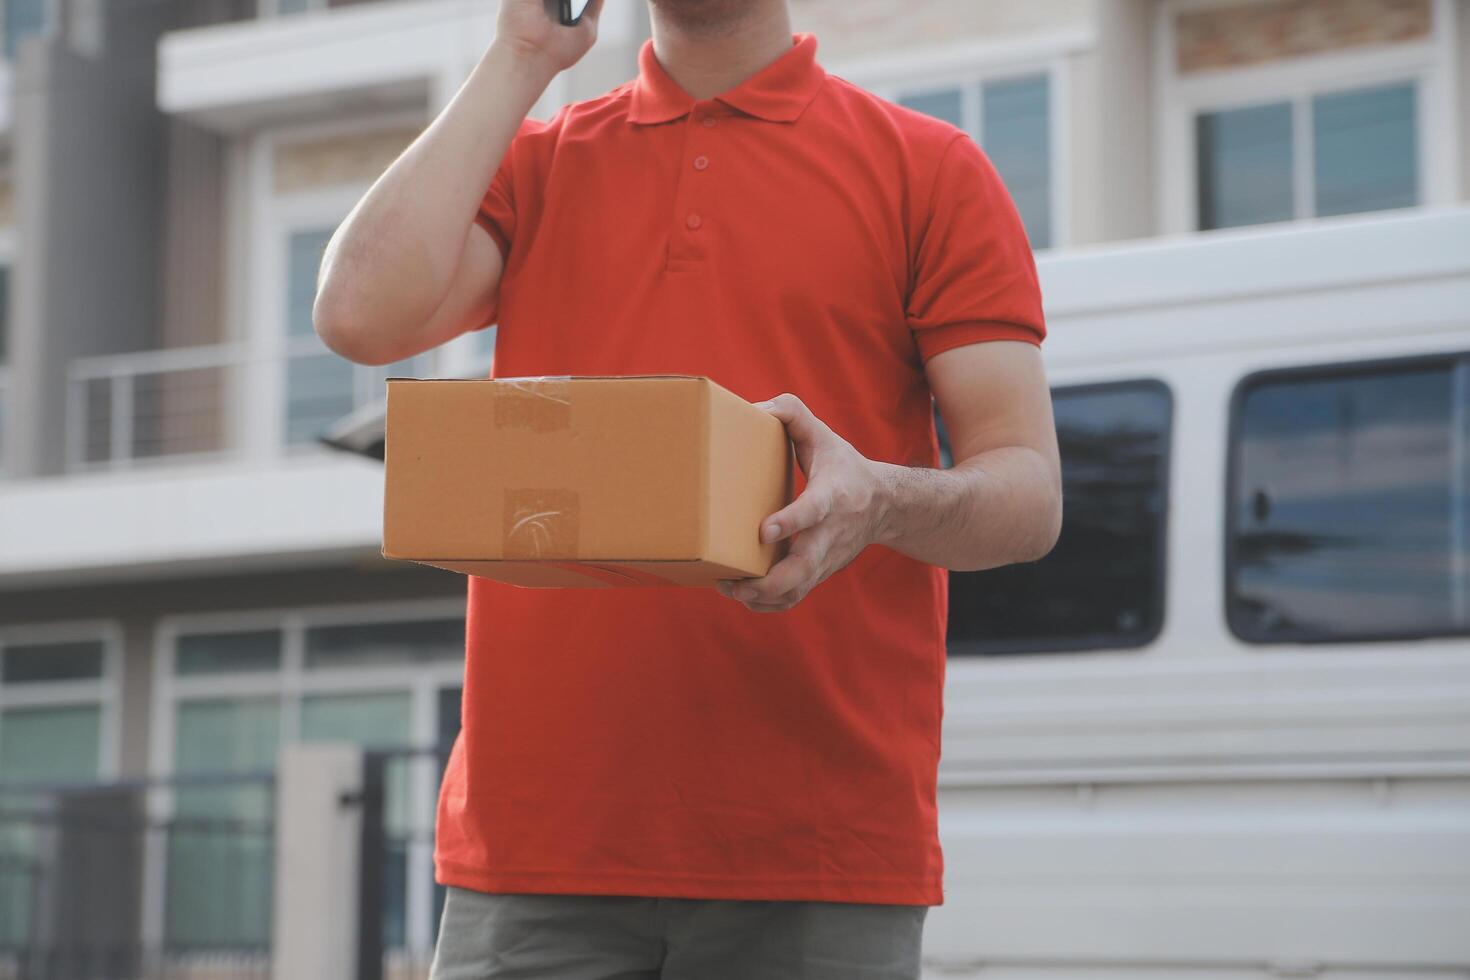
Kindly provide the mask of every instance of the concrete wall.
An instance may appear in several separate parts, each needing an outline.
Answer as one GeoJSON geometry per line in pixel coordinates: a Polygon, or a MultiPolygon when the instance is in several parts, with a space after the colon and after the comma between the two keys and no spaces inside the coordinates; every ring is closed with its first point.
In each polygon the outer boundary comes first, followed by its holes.
{"type": "Polygon", "coordinates": [[[1458,103],[1460,107],[1459,150],[1461,169],[1457,199],[1461,201],[1470,200],[1470,122],[1466,118],[1470,111],[1470,0],[1459,0],[1456,10],[1457,42],[1456,51],[1458,86],[1458,103]]]}
{"type": "Polygon", "coordinates": [[[163,120],[154,105],[154,54],[158,34],[174,19],[175,1],[142,4],[113,4],[103,7],[105,43],[95,44],[96,31],[65,30],[46,42],[27,45],[16,67],[14,144],[19,248],[13,274],[10,375],[13,386],[4,470],[19,476],[54,473],[64,466],[65,373],[73,358],[152,347],[157,330],[160,228],[164,179],[163,120]],[[95,39],[80,51],[66,42],[75,33],[95,39]]]}
{"type": "Polygon", "coordinates": [[[824,61],[891,54],[903,48],[928,47],[978,40],[1002,40],[1008,37],[1043,34],[1087,24],[1093,16],[1094,0],[1029,0],[1025,3],[981,2],[977,0],[926,0],[922,4],[909,0],[791,0],[796,29],[816,33],[824,61]]]}
{"type": "Polygon", "coordinates": [[[1153,27],[1157,0],[1097,0],[1095,48],[1074,58],[1070,79],[1071,116],[1067,123],[1073,136],[1064,179],[1071,181],[1071,245],[1144,237],[1158,232],[1154,198],[1155,142],[1155,109],[1153,27]]]}

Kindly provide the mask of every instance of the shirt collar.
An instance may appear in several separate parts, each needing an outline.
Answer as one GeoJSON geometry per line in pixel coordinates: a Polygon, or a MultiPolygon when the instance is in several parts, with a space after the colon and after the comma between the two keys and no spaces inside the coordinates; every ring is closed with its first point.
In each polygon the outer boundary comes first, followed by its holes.
{"type": "MultiPolygon", "coordinates": [[[[794,35],[791,49],[741,84],[714,98],[743,113],[771,122],[795,122],[814,99],[825,81],[826,73],[816,62],[816,38],[809,34],[794,35]]],[[[635,124],[658,124],[680,118],[690,112],[695,102],[665,71],[656,58],[651,41],[645,41],[639,53],[639,76],[634,83],[629,118],[635,124]]]]}

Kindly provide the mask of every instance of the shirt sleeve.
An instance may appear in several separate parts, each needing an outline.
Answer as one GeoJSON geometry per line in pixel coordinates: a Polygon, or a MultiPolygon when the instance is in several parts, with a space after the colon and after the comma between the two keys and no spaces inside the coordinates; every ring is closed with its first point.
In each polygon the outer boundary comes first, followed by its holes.
{"type": "Polygon", "coordinates": [[[503,258],[508,259],[516,223],[516,212],[513,175],[519,140],[527,133],[538,127],[530,120],[525,120],[521,125],[481,200],[474,220],[489,233],[500,249],[503,258]]]}
{"type": "MultiPolygon", "coordinates": [[[[524,175],[531,154],[527,154],[523,136],[546,129],[547,125],[528,118],[522,122],[503,159],[481,199],[473,220],[490,235],[499,249],[504,262],[508,263],[517,224],[517,208],[514,176],[519,167],[524,175]]],[[[485,324],[475,329],[484,329],[496,323],[499,317],[499,300],[485,324]]]]}
{"type": "Polygon", "coordinates": [[[908,320],[924,362],[947,349],[1001,338],[1040,345],[1046,334],[1040,291],[1032,252],[1019,214],[993,165],[969,136],[960,134],[949,145],[938,167],[925,226],[918,240],[907,307],[908,320]]]}

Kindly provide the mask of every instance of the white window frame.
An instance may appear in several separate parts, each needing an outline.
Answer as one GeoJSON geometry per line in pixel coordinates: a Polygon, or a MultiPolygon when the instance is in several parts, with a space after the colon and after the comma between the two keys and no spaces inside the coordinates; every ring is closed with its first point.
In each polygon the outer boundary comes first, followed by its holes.
{"type": "MultiPolygon", "coordinates": [[[[1232,5],[1235,0],[1163,0],[1155,24],[1156,90],[1159,94],[1156,122],[1159,175],[1157,206],[1164,234],[1198,234],[1198,162],[1195,119],[1201,113],[1290,102],[1292,113],[1293,190],[1295,221],[1334,220],[1362,215],[1315,217],[1312,101],[1316,96],[1401,83],[1416,85],[1416,124],[1419,209],[1454,204],[1458,177],[1459,125],[1455,112],[1455,14],[1452,0],[1433,0],[1433,28],[1428,40],[1366,46],[1245,66],[1179,74],[1175,62],[1176,38],[1173,24],[1179,13],[1232,5]]],[[[1211,234],[1243,228],[1208,230],[1211,234]]]]}
{"type": "Polygon", "coordinates": [[[120,769],[121,679],[123,660],[123,633],[118,623],[107,621],[78,621],[71,622],[17,625],[0,627],[0,655],[10,645],[101,641],[103,648],[101,678],[91,679],[9,684],[0,681],[0,712],[15,708],[64,707],[99,707],[98,782],[116,779],[120,769]]]}
{"type": "MultiPolygon", "coordinates": [[[[288,338],[287,260],[292,232],[339,225],[372,185],[368,181],[278,194],[274,188],[276,152],[281,148],[296,143],[407,126],[423,126],[424,112],[404,111],[343,120],[281,126],[260,131],[247,140],[245,152],[248,256],[244,310],[247,383],[240,386],[235,417],[249,420],[241,434],[250,456],[260,460],[284,457],[318,457],[327,450],[313,445],[290,446],[286,441],[284,428],[288,338]]],[[[461,338],[427,355],[436,372],[472,360],[469,338],[461,338]]]]}
{"type": "MultiPolygon", "coordinates": [[[[308,669],[305,664],[305,630],[315,626],[391,623],[429,619],[465,619],[467,605],[465,597],[182,615],[162,618],[155,633],[153,703],[150,731],[150,773],[161,780],[173,775],[177,711],[182,701],[210,699],[274,698],[279,706],[279,745],[299,741],[300,706],[305,696],[408,692],[411,705],[409,743],[416,747],[432,746],[437,739],[438,693],[444,687],[464,686],[464,660],[439,663],[409,663],[399,666],[350,666],[308,669]],[[178,637],[203,632],[239,632],[268,629],[282,632],[281,664],[278,670],[183,676],[175,675],[178,637]]],[[[432,845],[417,839],[408,843],[408,877],[405,901],[405,939],[410,949],[430,948],[432,845]]],[[[433,827],[437,800],[432,766],[415,764],[410,771],[410,819],[414,827],[433,827]]],[[[161,943],[164,927],[163,860],[147,865],[157,872],[145,885],[144,940],[161,943]]],[[[174,809],[171,793],[155,794],[152,814],[165,820],[174,809]]]]}
{"type": "Polygon", "coordinates": [[[1072,237],[1070,174],[1068,168],[1071,152],[1071,85],[1070,56],[1094,47],[1095,39],[1090,31],[1060,32],[1024,41],[976,43],[905,51],[900,54],[844,65],[834,65],[831,71],[894,103],[903,97],[958,88],[961,94],[963,128],[981,147],[983,125],[980,89],[986,84],[1042,75],[1048,77],[1048,100],[1050,155],[1050,245],[1039,252],[1051,252],[1070,245],[1072,237]]]}

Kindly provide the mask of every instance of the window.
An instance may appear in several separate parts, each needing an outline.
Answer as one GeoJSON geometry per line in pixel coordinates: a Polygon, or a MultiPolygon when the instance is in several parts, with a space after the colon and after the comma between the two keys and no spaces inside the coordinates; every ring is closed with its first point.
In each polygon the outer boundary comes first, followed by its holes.
{"type": "Polygon", "coordinates": [[[354,406],[354,369],[351,363],[328,351],[315,334],[313,311],[318,273],[325,248],[331,237],[331,228],[292,232],[288,246],[288,312],[287,325],[290,353],[286,374],[286,442],[293,445],[314,441],[336,422],[351,412],[354,406]]]}
{"type": "Polygon", "coordinates": [[[1315,213],[1322,216],[1408,207],[1418,203],[1415,86],[1407,84],[1318,96],[1313,100],[1314,190],[1315,213]]]}
{"type": "MultiPolygon", "coordinates": [[[[0,810],[29,811],[43,804],[33,793],[6,786],[21,783],[94,783],[109,767],[102,748],[116,739],[107,739],[112,677],[107,643],[100,639],[63,638],[48,630],[39,637],[34,631],[16,631],[8,637],[0,636],[0,810]]],[[[0,949],[21,947],[30,935],[33,879],[24,874],[0,875],[0,910],[13,910],[11,915],[0,911],[0,949]]],[[[0,866],[28,867],[39,847],[36,824],[14,819],[0,821],[0,866]]]]}
{"type": "Polygon", "coordinates": [[[1057,388],[1052,394],[1061,454],[1065,513],[1061,538],[1052,553],[1040,561],[978,572],[950,574],[949,648],[952,655],[980,655],[1136,647],[1150,643],[1162,627],[1164,599],[1164,542],[1172,400],[1166,385],[1152,380],[1057,388]]]}
{"type": "Polygon", "coordinates": [[[285,386],[285,440],[288,445],[312,444],[335,424],[357,408],[383,398],[385,380],[391,376],[420,376],[430,371],[430,356],[424,355],[385,367],[359,367],[329,351],[317,336],[312,316],[322,256],[333,232],[332,227],[293,230],[286,239],[287,307],[286,317],[287,355],[285,386]]]}
{"type": "Polygon", "coordinates": [[[278,670],[280,666],[282,638],[281,631],[274,629],[231,633],[202,633],[183,636],[178,639],[175,656],[175,670],[180,675],[223,674],[278,670]]]}
{"type": "Polygon", "coordinates": [[[1303,217],[1336,215],[1408,207],[1419,202],[1417,85],[1408,83],[1321,94],[1309,98],[1199,113],[1195,118],[1197,218],[1200,230],[1250,225],[1303,217]]]}
{"type": "Polygon", "coordinates": [[[49,27],[49,0],[3,0],[0,10],[3,14],[3,33],[4,57],[15,60],[21,43],[25,39],[43,34],[49,27]]]}
{"type": "Polygon", "coordinates": [[[1196,120],[1199,169],[1199,228],[1212,229],[1287,220],[1294,216],[1291,106],[1285,103],[1202,114],[1196,120]]]}
{"type": "MultiPolygon", "coordinates": [[[[273,795],[267,783],[182,787],[175,794],[175,822],[168,831],[166,937],[172,949],[261,947],[269,938],[273,877],[272,844],[264,824],[272,819],[273,795]],[[231,833],[219,833],[218,821],[239,821],[231,833]],[[228,868],[228,884],[222,888],[221,871],[228,868]]],[[[279,737],[279,703],[274,697],[191,699],[175,706],[174,770],[181,775],[267,772],[274,769],[279,737]]]]}
{"type": "Polygon", "coordinates": [[[103,676],[104,646],[99,640],[54,643],[7,644],[0,654],[0,681],[9,684],[50,681],[83,680],[97,680],[103,676]]]}
{"type": "Polygon", "coordinates": [[[1045,73],[1014,78],[995,79],[925,91],[914,91],[899,95],[899,104],[949,122],[969,132],[983,148],[1003,180],[1021,216],[1034,249],[1050,248],[1054,241],[1052,205],[1051,80],[1045,73]]]}
{"type": "MultiPolygon", "coordinates": [[[[451,739],[458,730],[464,654],[463,610],[457,607],[386,619],[377,614],[266,616],[230,629],[215,622],[176,631],[172,641],[173,665],[160,696],[172,712],[174,769],[181,774],[264,772],[273,770],[282,740],[345,741],[369,747],[393,748],[451,739]]],[[[167,916],[168,936],[172,948],[222,949],[263,946],[268,940],[272,881],[267,838],[190,831],[187,820],[171,838],[167,916]],[[221,884],[221,869],[230,869],[226,885],[221,884]]],[[[387,775],[387,830],[396,844],[385,868],[384,938],[388,948],[424,945],[439,907],[433,890],[408,888],[415,875],[431,879],[432,840],[412,830],[431,826],[432,816],[410,792],[416,766],[434,766],[432,756],[391,759],[387,775]]],[[[270,794],[261,784],[180,788],[176,815],[256,821],[269,818],[270,794]]]]}
{"type": "Polygon", "coordinates": [[[21,782],[85,781],[98,779],[102,769],[103,702],[109,697],[106,645],[102,640],[15,640],[0,643],[0,781],[21,782]]]}
{"type": "Polygon", "coordinates": [[[305,632],[305,666],[312,668],[459,660],[465,655],[464,621],[441,619],[383,623],[334,625],[310,627],[305,632]]]}
{"type": "Polygon", "coordinates": [[[1227,534],[1227,614],[1232,630],[1245,641],[1262,643],[1363,640],[1470,633],[1470,354],[1445,357],[1267,372],[1243,380],[1233,404],[1227,534]]]}

